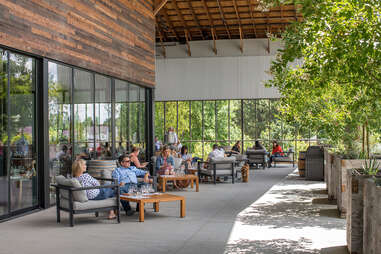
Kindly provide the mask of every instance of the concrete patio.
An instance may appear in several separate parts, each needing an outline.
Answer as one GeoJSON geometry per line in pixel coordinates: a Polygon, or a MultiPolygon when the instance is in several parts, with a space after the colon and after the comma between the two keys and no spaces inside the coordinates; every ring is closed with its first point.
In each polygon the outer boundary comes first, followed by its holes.
{"type": "Polygon", "coordinates": [[[185,219],[179,218],[179,203],[161,203],[159,213],[154,213],[151,206],[147,206],[145,222],[138,223],[138,213],[128,218],[123,214],[121,224],[101,218],[96,218],[91,214],[75,216],[75,228],[69,228],[67,214],[63,213],[61,225],[56,223],[55,208],[35,213],[0,224],[0,234],[1,254],[26,253],[93,253],[209,253],[340,253],[345,243],[345,220],[337,218],[337,213],[326,199],[324,183],[305,181],[291,174],[288,178],[284,178],[295,169],[282,165],[278,167],[265,170],[251,170],[250,183],[238,183],[201,184],[199,193],[192,190],[169,192],[174,194],[185,195],[187,203],[185,219]]]}

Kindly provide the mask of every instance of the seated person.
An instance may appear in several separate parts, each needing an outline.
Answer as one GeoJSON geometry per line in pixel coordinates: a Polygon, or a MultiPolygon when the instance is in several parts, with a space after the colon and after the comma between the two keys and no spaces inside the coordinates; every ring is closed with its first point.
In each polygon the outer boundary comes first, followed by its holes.
{"type": "Polygon", "coordinates": [[[279,157],[284,156],[284,155],[283,151],[281,147],[277,142],[277,141],[274,140],[273,143],[272,155],[270,157],[269,163],[268,167],[271,167],[271,164],[274,159],[274,157],[279,157]]]}
{"type": "MultiPolygon", "coordinates": [[[[83,187],[98,186],[100,185],[99,181],[97,180],[87,173],[83,173],[86,171],[86,164],[85,160],[80,159],[75,161],[74,162],[72,166],[72,173],[73,177],[77,179],[81,184],[83,187]]],[[[116,196],[112,188],[102,188],[100,189],[96,189],[86,190],[87,198],[90,200],[102,200],[116,196]]],[[[112,209],[108,214],[108,219],[114,219],[116,218],[115,213],[112,209]]]]}
{"type": "Polygon", "coordinates": [[[187,168],[191,168],[192,156],[191,154],[188,154],[188,150],[187,146],[182,146],[180,154],[179,154],[180,156],[187,165],[187,168]]]}
{"type": "Polygon", "coordinates": [[[140,150],[141,149],[137,147],[133,147],[130,155],[131,165],[129,166],[135,166],[137,168],[145,168],[148,164],[148,162],[140,163],[140,162],[138,158],[140,150]]]}
{"type": "Polygon", "coordinates": [[[170,154],[171,152],[168,146],[166,145],[165,144],[162,148],[162,150],[160,156],[157,158],[156,163],[156,172],[160,175],[165,175],[174,174],[173,170],[174,168],[174,161],[171,155],[170,154]]]}
{"type": "Polygon", "coordinates": [[[223,149],[221,150],[217,144],[215,144],[213,145],[213,149],[208,155],[208,159],[207,159],[208,161],[213,158],[221,158],[225,157],[224,151],[223,149]]]}
{"type": "MultiPolygon", "coordinates": [[[[124,154],[119,157],[118,160],[121,166],[121,167],[115,169],[112,173],[112,177],[117,180],[120,187],[120,193],[123,194],[128,193],[129,189],[132,185],[136,185],[138,187],[145,184],[152,183],[149,178],[149,173],[146,171],[138,169],[134,166],[131,166],[130,163],[131,161],[129,156],[124,154]],[[144,176],[144,182],[138,184],[137,177],[144,176]]],[[[132,210],[128,201],[121,200],[121,203],[125,211],[128,216],[132,215],[134,213],[132,210]]]]}
{"type": "Polygon", "coordinates": [[[240,154],[241,150],[241,141],[238,140],[232,148],[231,150],[231,154],[240,154]]]}
{"type": "Polygon", "coordinates": [[[261,144],[259,140],[257,140],[256,139],[255,144],[253,147],[254,150],[265,150],[266,152],[266,148],[261,144]]]}
{"type": "MultiPolygon", "coordinates": [[[[174,168],[174,161],[172,156],[171,155],[171,151],[167,145],[164,145],[162,148],[161,154],[160,155],[157,159],[155,168],[158,175],[175,175],[174,168]]],[[[178,188],[177,183],[176,181],[172,181],[174,182],[174,187],[177,188],[178,188]]]]}

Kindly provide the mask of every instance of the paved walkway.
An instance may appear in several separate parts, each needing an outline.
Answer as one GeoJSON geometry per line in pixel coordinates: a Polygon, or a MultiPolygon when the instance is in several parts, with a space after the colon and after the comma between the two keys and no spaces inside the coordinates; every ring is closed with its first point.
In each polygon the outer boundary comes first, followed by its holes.
{"type": "Polygon", "coordinates": [[[337,210],[337,206],[328,201],[324,182],[305,181],[294,173],[289,175],[286,179],[276,185],[262,197],[240,213],[237,218],[224,253],[292,253],[296,254],[301,253],[347,253],[346,249],[345,220],[340,218],[337,210]]]}
{"type": "Polygon", "coordinates": [[[324,205],[326,195],[321,194],[324,186],[320,183],[313,183],[292,179],[283,180],[293,169],[285,167],[266,169],[251,171],[250,183],[238,183],[201,184],[199,194],[192,190],[169,192],[176,194],[183,195],[187,198],[186,219],[179,218],[179,205],[175,203],[161,203],[159,213],[154,213],[151,207],[147,208],[145,223],[139,223],[137,214],[130,217],[122,216],[122,223],[118,224],[89,214],[75,216],[75,228],[68,227],[68,215],[63,213],[61,225],[55,222],[55,209],[53,208],[5,222],[0,224],[0,254],[69,253],[124,253],[177,253],[207,254],[232,253],[318,253],[319,248],[333,247],[343,245],[344,220],[337,219],[331,207],[324,205]],[[335,241],[315,240],[320,237],[319,233],[335,235],[335,241]],[[317,203],[323,204],[311,204],[311,200],[317,203]],[[272,187],[271,191],[261,196],[272,187]]]}

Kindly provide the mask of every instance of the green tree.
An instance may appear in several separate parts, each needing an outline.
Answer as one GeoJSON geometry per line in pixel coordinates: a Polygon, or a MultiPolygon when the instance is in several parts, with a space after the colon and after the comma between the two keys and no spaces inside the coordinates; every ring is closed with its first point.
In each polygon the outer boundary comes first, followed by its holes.
{"type": "Polygon", "coordinates": [[[377,0],[313,0],[277,1],[261,0],[261,6],[265,9],[275,4],[292,2],[296,4],[303,16],[303,21],[292,24],[282,35],[284,47],[271,66],[271,73],[274,77],[266,85],[277,87],[282,96],[281,103],[282,116],[287,120],[303,127],[307,127],[327,138],[334,144],[344,144],[346,151],[353,151],[357,150],[355,141],[359,140],[362,124],[365,130],[376,130],[380,115],[381,75],[381,35],[380,31],[381,23],[381,2],[377,0]]]}

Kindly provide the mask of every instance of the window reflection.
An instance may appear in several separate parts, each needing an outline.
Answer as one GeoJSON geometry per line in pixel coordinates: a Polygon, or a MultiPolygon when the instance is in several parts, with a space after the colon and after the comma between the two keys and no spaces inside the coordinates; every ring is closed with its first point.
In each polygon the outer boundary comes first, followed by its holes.
{"type": "Polygon", "coordinates": [[[13,211],[37,205],[37,182],[35,134],[35,67],[35,59],[17,54],[9,53],[9,90],[9,103],[10,107],[8,112],[10,129],[8,131],[10,140],[6,140],[9,145],[9,153],[10,167],[11,211],[13,211]]]}
{"type": "MultiPolygon", "coordinates": [[[[72,159],[71,158],[71,137],[70,133],[71,127],[70,123],[71,117],[71,98],[72,76],[72,69],[68,67],[49,62],[48,65],[48,89],[49,119],[49,156],[50,178],[50,183],[55,183],[55,176],[60,175],[67,175],[71,170],[72,159]]],[[[55,191],[53,187],[50,191],[51,204],[55,202],[55,191]]]]}
{"type": "Polygon", "coordinates": [[[76,157],[94,157],[94,153],[99,157],[101,153],[100,147],[94,148],[95,129],[94,122],[94,104],[93,93],[94,75],[88,72],[79,70],[74,70],[74,90],[73,94],[74,112],[74,151],[71,153],[76,157]]]}
{"type": "Polygon", "coordinates": [[[96,158],[105,160],[112,159],[112,142],[111,109],[111,80],[104,76],[99,75],[95,75],[95,132],[96,158]]]}

